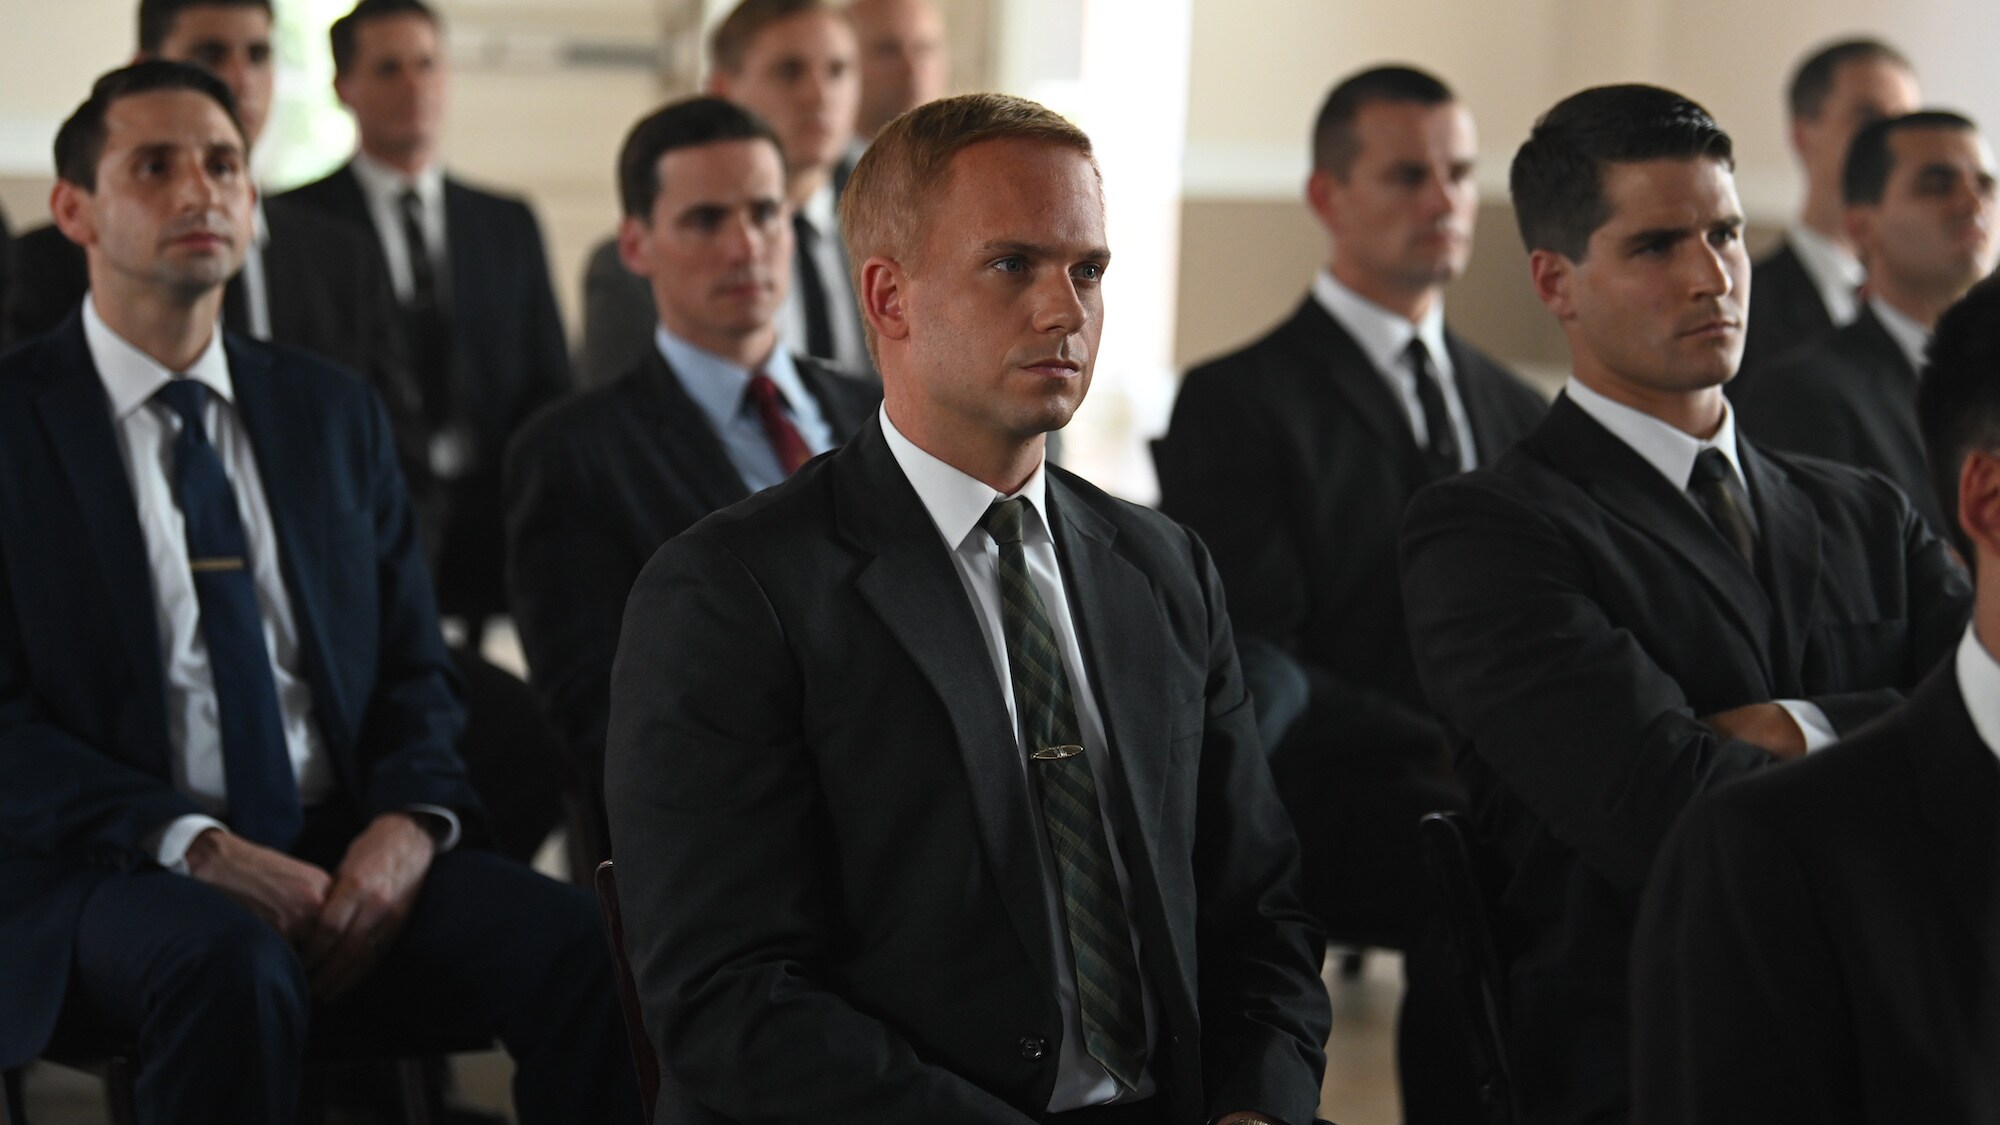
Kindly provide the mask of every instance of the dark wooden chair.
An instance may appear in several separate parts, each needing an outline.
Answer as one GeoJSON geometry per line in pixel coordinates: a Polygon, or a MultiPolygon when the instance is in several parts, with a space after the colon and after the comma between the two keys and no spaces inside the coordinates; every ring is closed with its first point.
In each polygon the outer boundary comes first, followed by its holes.
{"type": "Polygon", "coordinates": [[[1442,810],[1425,815],[1418,824],[1424,854],[1441,901],[1449,948],[1473,1040],[1474,1068],[1487,1125],[1518,1125],[1519,1112],[1506,1037],[1505,972],[1492,926],[1490,858],[1485,855],[1463,813],[1442,810]]]}
{"type": "Polygon", "coordinates": [[[658,1060],[643,1023],[639,994],[626,951],[623,926],[613,861],[608,859],[597,865],[594,882],[605,923],[632,1055],[643,1105],[644,1120],[650,1124],[653,1120],[661,1082],[658,1060]]]}

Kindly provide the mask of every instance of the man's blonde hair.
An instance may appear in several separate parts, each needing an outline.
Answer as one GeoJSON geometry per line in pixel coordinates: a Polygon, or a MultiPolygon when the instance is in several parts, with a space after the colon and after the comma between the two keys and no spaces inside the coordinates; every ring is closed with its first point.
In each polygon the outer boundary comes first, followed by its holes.
{"type": "MultiPolygon", "coordinates": [[[[998,93],[976,93],[944,98],[918,107],[896,118],[877,135],[855,167],[840,198],[840,225],[852,267],[855,293],[861,295],[860,267],[872,256],[881,256],[908,262],[922,242],[930,205],[940,191],[953,156],[967,147],[989,140],[1026,139],[1070,148],[1095,162],[1091,142],[1082,130],[1055,112],[1031,100],[998,93]]],[[[872,354],[875,332],[863,317],[872,354]]]]}

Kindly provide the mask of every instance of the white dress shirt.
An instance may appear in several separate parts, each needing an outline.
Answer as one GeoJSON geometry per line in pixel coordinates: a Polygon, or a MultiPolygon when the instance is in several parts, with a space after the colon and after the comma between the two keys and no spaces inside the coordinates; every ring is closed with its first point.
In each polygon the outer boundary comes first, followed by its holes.
{"type": "Polygon", "coordinates": [[[1802,224],[1788,230],[1784,238],[1796,254],[1818,293],[1835,327],[1844,327],[1858,316],[1857,291],[1867,278],[1865,268],[1857,258],[1821,233],[1802,224]]]}
{"type": "MultiPolygon", "coordinates": [[[[656,329],[655,345],[684,390],[704,414],[745,485],[753,492],[781,483],[787,476],[763,426],[759,412],[747,393],[753,372],[686,341],[661,326],[656,329]]],[[[808,391],[788,352],[778,346],[759,368],[774,383],[784,399],[783,408],[809,450],[816,455],[833,446],[832,431],[812,394],[808,391]]]]}
{"type": "MultiPolygon", "coordinates": [[[[1566,383],[1562,394],[1642,457],[1706,520],[1707,514],[1687,491],[1697,456],[1706,449],[1715,448],[1723,453],[1747,496],[1751,493],[1740,462],[1732,409],[1726,397],[1722,398],[1723,420],[1716,433],[1708,439],[1698,439],[1649,414],[1607,398],[1572,376],[1566,383]]],[[[1836,742],[1839,736],[1819,705],[1803,700],[1775,700],[1791,716],[1803,735],[1809,753],[1836,742]]],[[[1747,516],[1756,524],[1754,499],[1747,516]]]]}
{"type": "Polygon", "coordinates": [[[256,202],[253,213],[253,236],[247,246],[241,273],[248,317],[247,334],[261,340],[270,340],[272,333],[267,279],[264,264],[264,255],[270,236],[261,196],[256,202]]]}
{"type": "MultiPolygon", "coordinates": [[[[855,371],[872,370],[842,244],[834,191],[830,181],[812,196],[798,214],[818,233],[811,254],[825,290],[834,349],[833,361],[855,371]]],[[[795,266],[793,279],[777,317],[782,348],[796,354],[810,355],[804,291],[795,266]]]]}
{"type": "Polygon", "coordinates": [[[1869,307],[1908,361],[1912,372],[1922,372],[1931,333],[1925,326],[1876,297],[1870,297],[1869,307]]]}
{"type": "Polygon", "coordinates": [[[1955,655],[1955,669],[1960,689],[1976,732],[1990,751],[2000,756],[2000,663],[1978,638],[1976,624],[1970,624],[1967,628],[1955,655]]]}
{"type": "MultiPolygon", "coordinates": [[[[897,429],[883,407],[879,416],[889,448],[937,527],[978,620],[1020,750],[1018,761],[1025,776],[1031,765],[1021,734],[1006,648],[999,589],[997,544],[978,524],[994,501],[1023,497],[1029,506],[1023,520],[1023,545],[1028,571],[1047,610],[1069,679],[1085,752],[1097,780],[1101,813],[1105,799],[1103,780],[1113,775],[1102,718],[1081,653],[1051,533],[1046,523],[1046,476],[1040,467],[1021,489],[1007,497],[919,448],[897,429]]],[[[1061,1111],[1114,1101],[1128,1102],[1151,1096],[1158,1087],[1149,1067],[1137,1090],[1120,1097],[1120,1086],[1087,1051],[1080,1020],[1074,969],[1064,926],[1058,876],[1037,802],[1031,802],[1034,836],[1042,862],[1045,897],[1054,926],[1050,937],[1064,1027],[1056,1080],[1048,1110],[1061,1111]]],[[[1104,826],[1118,886],[1130,912],[1131,889],[1122,851],[1140,844],[1121,840],[1107,816],[1104,826]]],[[[1149,1050],[1157,1040],[1157,1019],[1152,992],[1141,974],[1149,1050]]],[[[1038,793],[1034,777],[1027,777],[1029,793],[1038,793]]],[[[1141,945],[1136,929],[1131,934],[1136,954],[1141,945]]]]}
{"type": "Polygon", "coordinates": [[[449,273],[446,249],[446,221],[442,170],[434,165],[411,177],[357,150],[351,166],[365,198],[386,259],[395,296],[400,304],[407,306],[415,297],[410,249],[404,236],[402,196],[414,187],[420,204],[420,224],[431,260],[439,302],[449,307],[449,273]]]}
{"type": "Polygon", "coordinates": [[[1417,377],[1406,353],[1412,339],[1422,340],[1428,352],[1458,444],[1461,470],[1477,467],[1477,452],[1470,422],[1455,382],[1455,370],[1445,342],[1443,300],[1434,300],[1427,314],[1417,323],[1357,295],[1338,281],[1323,267],[1315,275],[1311,293],[1324,310],[1352,336],[1401,405],[1418,448],[1428,448],[1430,440],[1428,423],[1418,391],[1417,377]]]}
{"type": "MultiPolygon", "coordinates": [[[[101,318],[90,295],[82,307],[86,344],[107,396],[147,555],[164,683],[172,783],[209,815],[180,817],[164,826],[151,845],[159,865],[185,874],[185,850],[204,829],[227,829],[219,820],[228,806],[217,698],[201,629],[199,601],[188,560],[185,526],[173,488],[174,446],[181,429],[180,416],[152,396],[177,375],[116,334],[101,318]]],[[[329,797],[335,784],[331,761],[312,713],[312,692],[304,671],[299,632],[281,572],[279,545],[251,442],[239,416],[220,331],[182,376],[199,381],[209,390],[203,426],[231,481],[244,531],[288,751],[302,804],[309,807],[329,797]]],[[[460,834],[456,815],[438,806],[416,808],[443,817],[448,827],[440,848],[451,846],[460,834]]]]}

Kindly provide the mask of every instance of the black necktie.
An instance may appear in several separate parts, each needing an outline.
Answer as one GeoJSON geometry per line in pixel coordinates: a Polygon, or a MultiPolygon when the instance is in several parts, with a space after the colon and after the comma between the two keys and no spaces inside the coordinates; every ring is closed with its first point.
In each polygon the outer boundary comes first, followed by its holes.
{"type": "Polygon", "coordinates": [[[402,231],[411,271],[412,290],[404,311],[426,417],[433,427],[442,425],[451,418],[453,409],[450,374],[451,344],[448,325],[436,283],[435,263],[424,233],[422,203],[415,189],[406,189],[398,199],[402,231]]]}
{"type": "Polygon", "coordinates": [[[1117,883],[1090,761],[1084,752],[1067,675],[1046,610],[1027,569],[1023,540],[1024,499],[993,503],[981,522],[998,546],[1003,627],[1015,702],[1042,803],[1044,825],[1056,862],[1062,897],[1064,921],[1074,964],[1080,1017],[1087,1051],[1126,1089],[1136,1089],[1146,1063],[1146,1037],[1141,986],[1125,908],[1117,883]]]}
{"type": "Polygon", "coordinates": [[[1428,441],[1422,452],[1427,469],[1433,479],[1458,473],[1462,467],[1458,440],[1429,351],[1420,338],[1413,338],[1404,354],[1414,376],[1419,400],[1423,411],[1428,441]]]}
{"type": "Polygon", "coordinates": [[[300,798],[291,763],[245,534],[231,481],[204,428],[205,385],[190,379],[174,379],[153,396],[180,416],[181,426],[174,447],[173,481],[176,501],[183,515],[190,568],[197,595],[200,624],[216,695],[230,827],[243,838],[284,851],[295,841],[304,823],[300,798]]]}
{"type": "Polygon", "coordinates": [[[1747,493],[1728,459],[1719,449],[1709,448],[1701,451],[1696,458],[1687,488],[1701,506],[1715,528],[1743,559],[1754,567],[1757,537],[1747,493]]]}
{"type": "Polygon", "coordinates": [[[793,220],[796,243],[796,271],[806,323],[806,354],[821,358],[835,358],[834,343],[826,285],[820,273],[815,253],[820,235],[802,213],[794,213],[793,220]]]}

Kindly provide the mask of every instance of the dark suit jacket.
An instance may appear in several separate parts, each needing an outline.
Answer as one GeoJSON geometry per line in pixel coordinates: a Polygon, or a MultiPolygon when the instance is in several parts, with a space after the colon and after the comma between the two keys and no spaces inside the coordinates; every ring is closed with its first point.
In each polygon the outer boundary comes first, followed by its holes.
{"type": "Polygon", "coordinates": [[[1810,345],[1836,328],[1819,292],[1794,249],[1786,241],[1778,250],[1755,264],[1752,274],[1744,353],[1737,378],[1727,388],[1733,400],[1756,381],[1764,365],[1786,353],[1810,345]]]}
{"type": "MultiPolygon", "coordinates": [[[[935,527],[872,419],[847,446],[667,543],[647,566],[632,594],[614,675],[606,779],[630,953],[663,1069],[685,1089],[662,1096],[660,1121],[787,1120],[1023,1124],[1038,1119],[1053,1086],[1061,1032],[1036,824],[1015,735],[973,610],[935,527]]],[[[1313,1119],[1329,1015],[1317,971],[1321,939],[1296,902],[1296,851],[1257,744],[1218,584],[1198,541],[1184,529],[1050,468],[1049,516],[1116,767],[1099,779],[1131,878],[1130,909],[1161,1024],[1153,1063],[1168,1121],[1193,1124],[1222,1109],[1261,1109],[1295,1125],[1313,1119]]]]}
{"type": "Polygon", "coordinates": [[[1458,762],[1479,831],[1511,868],[1499,915],[1503,952],[1511,962],[1511,1012],[1519,1082],[1530,1122],[1571,1122],[1622,1109],[1626,1090],[1626,963],[1633,913],[1658,844],[1694,796],[1775,761],[1753,744],[1720,738],[1698,717],[1752,703],[1794,698],[1817,703],[1841,734],[1890,708],[1953,646],[1966,620],[1969,585],[1949,553],[1893,487],[1875,475],[1816,459],[1767,453],[1739,434],[1739,450],[1761,528],[1761,576],[1733,551],[1686,494],[1565,397],[1559,397],[1542,425],[1493,468],[1434,484],[1412,502],[1402,546],[1412,642],[1421,677],[1448,726],[1462,738],[1458,762]]]}
{"type": "Polygon", "coordinates": [[[1943,537],[1953,525],[1944,518],[1928,469],[1916,413],[1917,372],[1871,308],[1864,308],[1854,322],[1831,333],[1817,343],[1773,362],[1760,372],[1754,385],[1736,399],[1742,426],[1756,439],[1768,447],[1814,455],[1881,472],[1902,489],[1933,530],[1943,537]]]}
{"type": "MultiPolygon", "coordinates": [[[[711,513],[751,494],[707,419],[654,347],[647,356],[611,385],[582,392],[546,409],[516,436],[507,456],[504,489],[508,502],[508,563],[510,600],[537,694],[561,730],[576,772],[595,793],[601,785],[609,686],[627,594],[657,547],[711,513]]],[[[795,366],[839,441],[846,441],[868,419],[881,399],[880,386],[801,357],[795,366]]]]}
{"type": "MultiPolygon", "coordinates": [[[[164,686],[144,540],[106,399],[77,316],[54,333],[0,360],[0,965],[0,1067],[20,1064],[41,1050],[61,1004],[80,905],[103,875],[152,863],[145,841],[172,819],[200,811],[172,785],[164,686]]],[[[226,342],[231,374],[273,517],[317,720],[344,800],[363,818],[415,804],[436,804],[476,817],[477,804],[453,748],[462,720],[386,418],[365,385],[302,353],[232,336],[226,342]]]]}
{"type": "MultiPolygon", "coordinates": [[[[272,341],[319,355],[363,376],[381,394],[397,433],[403,468],[422,512],[429,488],[420,402],[386,268],[364,236],[306,207],[274,198],[264,204],[268,238],[263,255],[272,341]]],[[[54,331],[81,303],[89,287],[86,253],[51,225],[24,232],[19,241],[0,321],[0,343],[22,341],[54,331]]],[[[244,307],[240,296],[225,305],[225,325],[247,335],[251,325],[234,317],[244,307]]],[[[230,281],[232,291],[241,291],[241,275],[230,281]]]]}
{"type": "MultiPolygon", "coordinates": [[[[1446,741],[1419,685],[1407,641],[1395,545],[1409,499],[1430,480],[1401,404],[1350,334],[1310,295],[1286,323],[1248,347],[1193,369],[1181,386],[1171,426],[1158,454],[1163,511],[1203,536],[1225,585],[1231,617],[1241,635],[1269,640],[1301,660],[1312,686],[1311,709],[1292,742],[1317,754],[1331,741],[1360,750],[1395,744],[1435,755],[1446,741]]],[[[1547,406],[1539,395],[1480,352],[1448,333],[1447,345],[1481,465],[1491,465],[1541,418],[1547,406]]]]}
{"type": "Polygon", "coordinates": [[[1951,661],[1946,661],[1900,710],[1850,741],[1785,769],[1733,785],[1693,805],[1664,849],[1640,916],[1634,960],[1634,1121],[1642,1124],[1879,1125],[1918,1121],[1992,1125],[2000,1117],[2000,903],[2000,766],[1973,726],[1951,661]]]}

